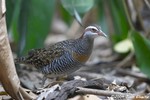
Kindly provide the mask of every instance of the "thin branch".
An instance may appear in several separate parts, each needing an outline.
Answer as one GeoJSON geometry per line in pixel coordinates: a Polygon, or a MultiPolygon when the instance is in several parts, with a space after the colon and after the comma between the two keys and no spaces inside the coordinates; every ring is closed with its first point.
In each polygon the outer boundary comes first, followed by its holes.
{"type": "Polygon", "coordinates": [[[135,96],[135,95],[130,93],[126,93],[116,92],[103,90],[91,89],[87,88],[77,87],[76,93],[77,91],[77,93],[90,94],[98,95],[105,96],[109,96],[116,97],[129,98],[134,98],[135,96]]]}

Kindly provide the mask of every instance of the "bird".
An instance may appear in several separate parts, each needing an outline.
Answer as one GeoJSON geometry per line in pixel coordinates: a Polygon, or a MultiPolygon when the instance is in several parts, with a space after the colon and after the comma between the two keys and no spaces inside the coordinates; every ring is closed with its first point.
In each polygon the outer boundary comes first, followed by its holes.
{"type": "Polygon", "coordinates": [[[86,63],[86,62],[89,58],[92,52],[94,41],[95,38],[99,36],[107,37],[107,35],[102,31],[100,26],[96,25],[89,25],[91,26],[87,26],[80,37],[76,39],[72,39],[61,41],[47,47],[38,49],[33,49],[28,52],[27,56],[16,58],[15,61],[16,64],[23,64],[33,66],[35,67],[44,74],[43,83],[44,84],[48,76],[51,77],[60,77],[66,75],[68,75],[78,70],[82,65],[86,63]]]}

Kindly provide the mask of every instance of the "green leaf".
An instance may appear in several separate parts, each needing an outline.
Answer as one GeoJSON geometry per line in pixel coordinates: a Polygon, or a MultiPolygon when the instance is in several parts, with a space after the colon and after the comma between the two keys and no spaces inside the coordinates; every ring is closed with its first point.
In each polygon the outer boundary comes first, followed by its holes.
{"type": "Polygon", "coordinates": [[[131,39],[133,43],[134,48],[137,61],[137,62],[139,66],[139,67],[143,73],[145,73],[149,78],[150,76],[150,41],[144,37],[139,33],[135,31],[131,31],[131,39]]]}
{"type": "Polygon", "coordinates": [[[132,50],[133,50],[133,46],[131,40],[127,38],[128,39],[125,39],[121,41],[116,44],[115,43],[114,49],[116,52],[121,53],[126,53],[132,50]]]}
{"type": "Polygon", "coordinates": [[[94,1],[95,0],[61,0],[63,7],[72,15],[74,15],[74,10],[75,8],[77,12],[80,13],[84,13],[88,11],[93,7],[94,1]]]}
{"type": "Polygon", "coordinates": [[[58,8],[60,13],[60,15],[64,21],[65,22],[69,25],[72,23],[72,16],[70,16],[69,12],[65,10],[65,8],[61,5],[63,4],[58,4],[58,8]]]}
{"type": "Polygon", "coordinates": [[[18,0],[15,1],[11,0],[6,0],[6,10],[7,8],[6,15],[7,28],[9,31],[9,27],[10,28],[13,17],[13,14],[16,6],[17,6],[18,0]],[[16,1],[17,3],[15,3],[16,1]]]}
{"type": "Polygon", "coordinates": [[[33,48],[39,48],[43,47],[43,43],[46,37],[49,32],[50,28],[50,23],[51,23],[55,6],[55,0],[17,0],[8,0],[6,1],[7,5],[7,15],[6,17],[8,25],[8,32],[11,33],[12,38],[14,39],[15,43],[18,43],[19,45],[18,47],[20,52],[25,53],[29,50],[33,48]]]}
{"type": "MultiPolygon", "coordinates": [[[[18,24],[19,28],[20,38],[21,38],[19,44],[22,40],[21,47],[25,42],[25,46],[23,52],[24,53],[25,53],[31,49],[34,48],[39,48],[43,47],[43,44],[46,37],[50,29],[50,24],[52,20],[54,9],[55,4],[55,0],[23,0],[22,8],[20,13],[19,26],[18,24]]],[[[21,48],[23,48],[22,46],[21,48]]]]}
{"type": "Polygon", "coordinates": [[[14,0],[16,1],[12,0],[6,0],[6,10],[7,8],[6,15],[6,20],[7,24],[8,32],[12,38],[12,40],[13,38],[15,42],[18,42],[19,37],[18,32],[18,28],[17,30],[18,26],[18,22],[21,6],[21,0],[14,0]]]}
{"type": "Polygon", "coordinates": [[[113,24],[110,24],[112,29],[113,29],[113,32],[111,32],[116,34],[111,34],[112,38],[111,37],[113,44],[114,44],[118,42],[127,38],[129,29],[130,29],[126,14],[124,9],[123,2],[122,0],[106,0],[107,2],[108,9],[110,10],[110,17],[112,21],[111,23],[113,24]]]}

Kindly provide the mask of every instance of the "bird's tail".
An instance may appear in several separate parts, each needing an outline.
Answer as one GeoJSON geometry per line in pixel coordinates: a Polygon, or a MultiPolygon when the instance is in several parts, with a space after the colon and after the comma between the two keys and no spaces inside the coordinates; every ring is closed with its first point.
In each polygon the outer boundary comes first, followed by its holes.
{"type": "Polygon", "coordinates": [[[21,64],[25,63],[26,59],[26,57],[19,57],[21,58],[17,58],[14,60],[15,64],[20,64],[23,63],[21,64]]]}

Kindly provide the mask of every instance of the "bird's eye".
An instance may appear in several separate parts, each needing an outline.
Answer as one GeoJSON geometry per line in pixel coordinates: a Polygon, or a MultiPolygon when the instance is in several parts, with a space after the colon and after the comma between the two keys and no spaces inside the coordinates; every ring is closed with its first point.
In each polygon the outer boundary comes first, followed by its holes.
{"type": "Polygon", "coordinates": [[[96,32],[97,30],[93,28],[92,30],[91,28],[92,32],[96,32]]]}

